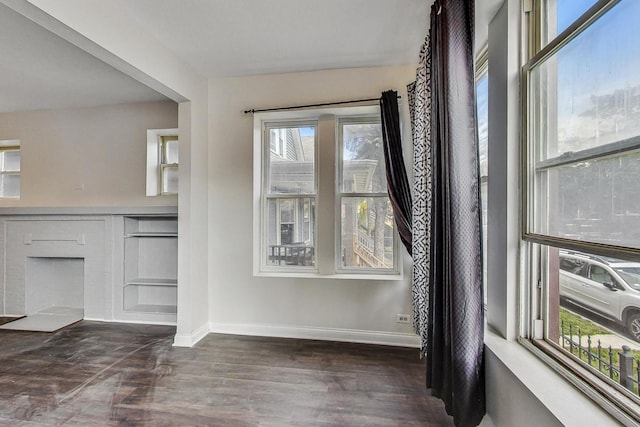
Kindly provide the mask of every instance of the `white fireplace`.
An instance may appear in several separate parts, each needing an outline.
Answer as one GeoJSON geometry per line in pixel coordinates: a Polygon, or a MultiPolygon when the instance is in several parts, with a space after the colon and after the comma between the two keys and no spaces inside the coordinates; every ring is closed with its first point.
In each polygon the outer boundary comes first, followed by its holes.
{"type": "Polygon", "coordinates": [[[63,307],[84,310],[84,318],[103,319],[108,318],[111,305],[110,278],[111,260],[106,251],[107,221],[94,218],[84,220],[61,217],[56,220],[50,217],[45,220],[41,218],[35,218],[6,221],[4,308],[6,315],[30,315],[52,307],[63,307]]]}

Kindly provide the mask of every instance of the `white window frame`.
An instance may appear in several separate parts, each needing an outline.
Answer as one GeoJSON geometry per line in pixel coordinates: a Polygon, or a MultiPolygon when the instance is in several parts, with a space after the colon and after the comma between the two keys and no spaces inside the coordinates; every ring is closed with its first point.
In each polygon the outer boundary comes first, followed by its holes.
{"type": "MultiPolygon", "coordinates": [[[[0,140],[0,152],[11,151],[17,151],[21,154],[20,140],[15,139],[13,140],[0,140]]],[[[20,160],[20,168],[16,171],[8,171],[0,170],[0,175],[14,175],[21,176],[22,170],[22,163],[20,160]]],[[[17,196],[8,196],[0,197],[2,199],[10,199],[14,200],[16,199],[20,199],[21,195],[21,184],[17,196]]]]}
{"type": "MultiPolygon", "coordinates": [[[[373,106],[331,108],[254,113],[254,170],[253,221],[254,237],[253,266],[255,276],[272,277],[332,278],[342,279],[403,280],[403,273],[396,229],[394,229],[394,271],[366,271],[362,269],[338,269],[340,217],[337,192],[339,147],[338,121],[356,118],[379,116],[379,106],[373,106]],[[314,233],[315,239],[315,267],[285,266],[268,266],[266,262],[267,227],[266,186],[268,182],[266,159],[270,152],[270,146],[265,141],[265,126],[298,126],[311,123],[316,123],[315,168],[316,196],[314,233]]],[[[297,195],[283,194],[282,198],[298,197],[303,198],[314,197],[305,194],[297,195]]]]}
{"type": "Polygon", "coordinates": [[[179,137],[178,129],[149,129],[147,132],[147,154],[146,177],[146,196],[159,196],[174,195],[177,193],[167,193],[163,192],[162,180],[163,178],[163,137],[179,137]]]}
{"type": "MultiPolygon", "coordinates": [[[[528,59],[522,68],[522,105],[523,141],[521,178],[523,191],[521,210],[522,214],[521,289],[521,307],[520,342],[532,351],[575,386],[618,420],[626,424],[640,421],[640,410],[637,397],[623,389],[559,348],[556,344],[546,339],[547,332],[544,327],[550,310],[549,296],[545,272],[541,271],[541,265],[547,265],[546,252],[543,247],[574,250],[617,258],[640,260],[640,249],[596,243],[536,232],[534,210],[537,192],[536,188],[537,172],[587,159],[601,158],[640,147],[639,142],[622,141],[557,157],[539,162],[538,150],[541,146],[536,139],[537,130],[533,128],[535,111],[529,108],[529,104],[536,96],[531,86],[530,73],[540,64],[552,56],[616,4],[618,0],[600,0],[565,30],[543,46],[547,41],[543,28],[545,8],[543,0],[534,0],[524,19],[528,30],[525,36],[529,38],[521,45],[528,50],[528,59]]],[[[554,18],[554,10],[549,10],[549,17],[554,18]]]]}

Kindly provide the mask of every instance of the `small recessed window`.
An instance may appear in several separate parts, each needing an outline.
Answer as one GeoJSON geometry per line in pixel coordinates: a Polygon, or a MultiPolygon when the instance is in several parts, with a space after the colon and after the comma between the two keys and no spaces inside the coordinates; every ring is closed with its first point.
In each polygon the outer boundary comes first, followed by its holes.
{"type": "Polygon", "coordinates": [[[5,141],[0,141],[0,198],[20,198],[20,178],[21,164],[20,141],[16,140],[7,140],[5,141]]]}
{"type": "Polygon", "coordinates": [[[178,129],[153,129],[147,131],[147,159],[146,182],[146,196],[174,195],[178,193],[179,147],[178,129]]]}

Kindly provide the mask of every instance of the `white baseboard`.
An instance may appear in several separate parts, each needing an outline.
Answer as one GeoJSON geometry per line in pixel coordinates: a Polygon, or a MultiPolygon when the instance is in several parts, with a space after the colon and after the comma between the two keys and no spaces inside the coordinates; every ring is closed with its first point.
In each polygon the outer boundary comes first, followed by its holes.
{"type": "Polygon", "coordinates": [[[358,330],[330,328],[318,328],[276,325],[254,324],[242,324],[211,322],[209,328],[212,333],[289,338],[321,340],[373,344],[416,348],[420,348],[420,340],[418,336],[414,334],[358,330]]]}
{"type": "MultiPolygon", "coordinates": [[[[256,336],[320,340],[384,345],[415,348],[420,348],[420,338],[415,334],[331,328],[320,328],[265,324],[245,324],[212,322],[203,325],[190,334],[175,335],[173,346],[180,347],[192,347],[209,333],[256,336]]],[[[107,322],[122,323],[139,323],[152,324],[151,322],[141,322],[111,320],[107,322]]],[[[105,321],[104,319],[94,319],[84,318],[88,320],[105,321]]],[[[153,322],[153,324],[166,324],[153,322]]]]}
{"type": "Polygon", "coordinates": [[[180,347],[192,347],[203,338],[210,332],[210,327],[207,323],[198,328],[189,335],[181,335],[175,334],[173,346],[180,347]]]}
{"type": "Polygon", "coordinates": [[[83,317],[83,320],[101,322],[116,322],[118,321],[111,320],[107,320],[103,318],[84,317],[83,317]]]}
{"type": "Polygon", "coordinates": [[[167,322],[147,321],[133,320],[111,319],[86,317],[85,317],[84,316],[83,320],[92,321],[112,323],[135,324],[155,325],[170,326],[176,326],[176,322],[167,322]]]}

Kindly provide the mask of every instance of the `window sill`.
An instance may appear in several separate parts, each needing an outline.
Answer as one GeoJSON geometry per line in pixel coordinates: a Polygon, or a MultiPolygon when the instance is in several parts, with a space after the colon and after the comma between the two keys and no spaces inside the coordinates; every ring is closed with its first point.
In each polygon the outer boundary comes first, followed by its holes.
{"type": "MultiPolygon", "coordinates": [[[[576,388],[548,365],[517,341],[506,340],[487,328],[485,334],[485,349],[502,363],[507,370],[514,376],[535,399],[548,410],[551,415],[563,425],[610,425],[615,424],[616,420],[590,398],[576,388]]],[[[489,414],[495,420],[499,419],[495,415],[489,414]]],[[[497,396],[494,392],[489,398],[497,396]]],[[[493,371],[501,367],[492,367],[493,371]]],[[[490,410],[492,405],[488,405],[490,410]]]]}
{"type": "Polygon", "coordinates": [[[293,278],[316,279],[345,280],[361,280],[384,281],[400,281],[404,279],[404,275],[396,273],[394,274],[376,274],[346,273],[324,274],[313,272],[303,272],[263,271],[254,272],[255,277],[293,278]]]}

